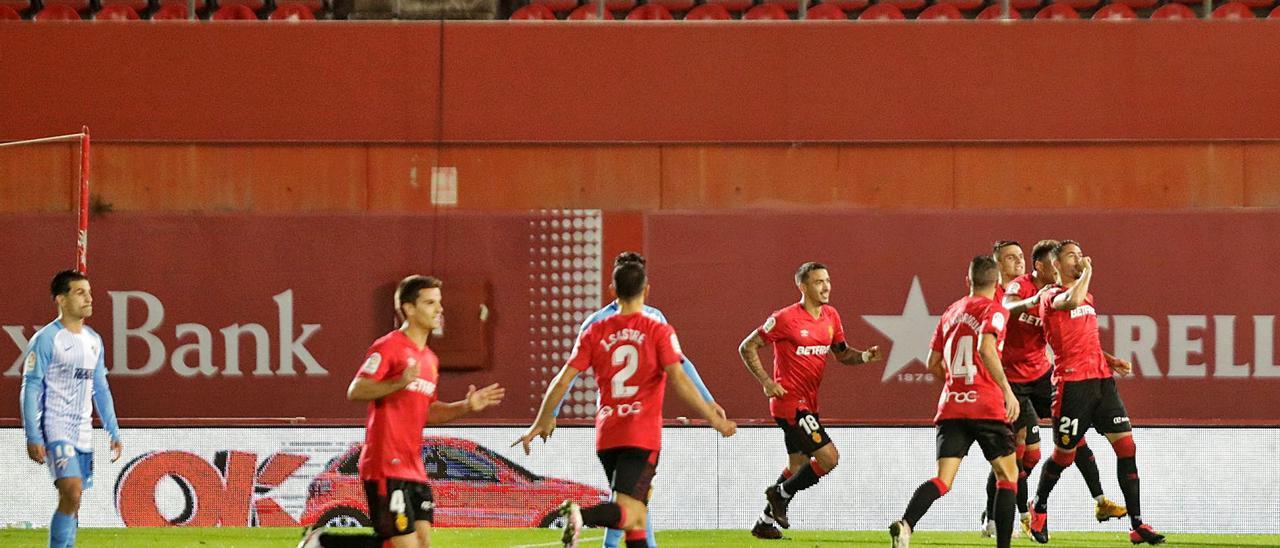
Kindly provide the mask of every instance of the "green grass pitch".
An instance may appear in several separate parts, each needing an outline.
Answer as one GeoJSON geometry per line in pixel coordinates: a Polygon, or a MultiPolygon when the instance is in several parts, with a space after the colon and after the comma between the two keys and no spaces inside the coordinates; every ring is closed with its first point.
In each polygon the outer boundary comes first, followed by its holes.
{"type": "MultiPolygon", "coordinates": [[[[296,546],[301,529],[272,528],[131,528],[127,529],[83,529],[78,533],[77,546],[82,548],[105,547],[275,548],[296,546]]],[[[763,541],[752,538],[747,531],[672,530],[658,532],[658,542],[663,547],[723,547],[727,546],[836,547],[887,546],[889,542],[887,531],[803,531],[787,532],[788,539],[763,541]]],[[[439,529],[433,532],[433,545],[440,547],[558,547],[558,531],[542,529],[439,529]]],[[[1280,535],[1221,535],[1169,534],[1168,547],[1225,547],[1280,546],[1280,535]]],[[[912,536],[912,545],[924,547],[994,547],[993,540],[980,538],[976,532],[937,532],[921,531],[912,536]]],[[[1054,534],[1048,547],[1061,548],[1080,547],[1131,546],[1126,535],[1118,533],[1082,533],[1063,532],[1054,534]]],[[[47,530],[0,529],[0,545],[9,548],[40,548],[47,545],[47,530]]],[[[592,548],[599,546],[602,530],[586,530],[581,547],[592,548]]],[[[1040,546],[1027,539],[1014,540],[1014,546],[1029,547],[1040,546]]]]}

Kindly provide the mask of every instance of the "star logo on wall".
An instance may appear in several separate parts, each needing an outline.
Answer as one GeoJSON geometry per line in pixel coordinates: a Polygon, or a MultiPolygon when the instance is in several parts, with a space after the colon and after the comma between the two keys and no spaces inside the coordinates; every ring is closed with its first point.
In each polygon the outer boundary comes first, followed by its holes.
{"type": "Polygon", "coordinates": [[[882,382],[885,382],[917,361],[923,366],[927,361],[930,349],[929,343],[940,316],[930,315],[923,295],[918,277],[914,277],[901,315],[863,315],[863,319],[893,342],[886,359],[882,382]]]}

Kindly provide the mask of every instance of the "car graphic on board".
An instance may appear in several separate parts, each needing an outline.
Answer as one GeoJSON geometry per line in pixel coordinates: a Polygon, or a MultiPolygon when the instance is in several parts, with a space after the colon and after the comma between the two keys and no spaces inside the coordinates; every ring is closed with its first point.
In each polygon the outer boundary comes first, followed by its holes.
{"type": "MultiPolygon", "coordinates": [[[[461,438],[425,436],[422,451],[424,465],[435,500],[434,525],[441,527],[548,527],[560,525],[555,509],[566,498],[591,505],[610,496],[607,491],[576,482],[537,475],[480,444],[461,438]]],[[[366,497],[358,472],[358,461],[362,444],[358,443],[328,464],[310,483],[305,508],[300,520],[301,525],[327,525],[337,527],[362,527],[371,525],[366,497]]]]}

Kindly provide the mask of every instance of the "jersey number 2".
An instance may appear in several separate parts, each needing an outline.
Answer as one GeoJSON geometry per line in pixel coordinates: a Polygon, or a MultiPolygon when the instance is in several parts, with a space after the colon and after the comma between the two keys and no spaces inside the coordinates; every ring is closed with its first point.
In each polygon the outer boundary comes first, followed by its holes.
{"type": "Polygon", "coordinates": [[[619,345],[612,354],[612,363],[614,367],[623,366],[622,370],[613,375],[611,382],[611,394],[614,399],[631,398],[638,392],[639,386],[629,386],[625,384],[636,372],[638,365],[639,353],[637,347],[626,345],[619,345]]]}

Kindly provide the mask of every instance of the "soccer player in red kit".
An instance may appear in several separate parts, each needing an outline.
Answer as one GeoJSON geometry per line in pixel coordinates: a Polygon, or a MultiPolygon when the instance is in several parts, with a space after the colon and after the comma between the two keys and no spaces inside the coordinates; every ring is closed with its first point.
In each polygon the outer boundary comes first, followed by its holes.
{"type": "Polygon", "coordinates": [[[623,530],[627,548],[647,547],[645,527],[650,486],[656,473],[661,444],[662,410],[666,386],[670,385],[681,399],[694,409],[725,437],[733,435],[737,425],[718,414],[715,408],[703,399],[682,368],[684,357],[674,330],[671,326],[643,313],[648,289],[645,268],[640,262],[625,262],[614,266],[613,283],[620,309],[617,314],[594,323],[581,332],[567,362],[548,388],[535,421],[517,441],[528,455],[532,440],[539,437],[545,441],[555,429],[555,409],[579,372],[592,369],[600,389],[600,402],[595,421],[597,454],[614,493],[614,499],[583,509],[575,502],[565,501],[560,510],[568,520],[561,540],[566,547],[576,547],[582,526],[604,527],[623,530]]]}
{"type": "Polygon", "coordinates": [[[976,440],[998,479],[996,501],[997,547],[1010,547],[1017,487],[1014,439],[1010,423],[1019,413],[1018,401],[1006,379],[999,355],[1009,315],[1002,305],[994,300],[999,275],[995,259],[986,255],[975,257],[970,263],[968,275],[970,294],[947,307],[933,335],[927,367],[934,376],[945,380],[934,421],[937,434],[937,475],[919,486],[913,495],[902,518],[890,525],[892,547],[906,548],[916,525],[934,502],[949,491],[963,458],[976,440]]]}
{"type": "Polygon", "coordinates": [[[1031,512],[1031,533],[1036,542],[1046,543],[1050,540],[1047,525],[1047,501],[1063,470],[1075,460],[1078,443],[1091,426],[1109,440],[1117,456],[1117,474],[1131,523],[1130,540],[1134,543],[1161,544],[1166,539],[1141,520],[1140,491],[1130,419],[1118,392],[1113,373],[1129,374],[1133,365],[1102,351],[1093,296],[1089,293],[1093,272],[1092,262],[1076,241],[1064,240],[1056,247],[1054,264],[1062,284],[1051,288],[1040,301],[1039,308],[1044,336],[1055,357],[1055,395],[1052,408],[1055,449],[1052,459],[1043,466],[1031,512]]]}
{"type": "MultiPolygon", "coordinates": [[[[1056,272],[1053,266],[1054,251],[1059,243],[1055,240],[1043,240],[1034,244],[1032,256],[1033,271],[1025,274],[1024,258],[1020,245],[1013,241],[1003,240],[993,245],[993,257],[1000,266],[1002,283],[1006,284],[1002,304],[1010,312],[1007,336],[1001,357],[1010,386],[1019,398],[1020,414],[1014,424],[1019,470],[1017,507],[1021,515],[1022,531],[1030,535],[1030,516],[1028,512],[1028,475],[1041,459],[1039,427],[1040,418],[1048,418],[1055,390],[1051,377],[1052,362],[1048,358],[1038,310],[1039,299],[1056,281],[1056,272]]],[[[1076,462],[1095,502],[1095,516],[1100,522],[1126,515],[1125,507],[1107,499],[1104,495],[1094,454],[1082,438],[1077,451],[1076,462]]],[[[983,537],[995,536],[994,507],[997,477],[991,473],[987,485],[987,503],[983,512],[983,537]]]]}
{"type": "Polygon", "coordinates": [[[767,505],[751,531],[755,537],[770,539],[782,538],[775,524],[785,528],[791,526],[786,512],[791,498],[800,491],[811,487],[838,465],[840,455],[822,426],[819,415],[818,392],[829,353],[842,364],[853,365],[878,360],[881,354],[877,346],[864,350],[856,350],[847,344],[839,313],[829,303],[831,282],[827,267],[820,263],[808,262],[800,266],[795,275],[795,282],[801,293],[801,301],[776,311],[757,329],[752,331],[740,344],[739,351],[744,364],[760,384],[769,400],[770,413],[783,431],[789,464],[776,481],[765,490],[767,505]],[[771,377],[763,370],[758,351],[767,344],[773,344],[774,372],[771,377]]]}
{"type": "MultiPolygon", "coordinates": [[[[441,281],[432,277],[416,275],[401,280],[395,293],[396,308],[403,325],[375,341],[347,391],[348,400],[369,402],[365,441],[358,463],[359,476],[363,483],[376,537],[319,534],[316,539],[322,547],[383,547],[408,548],[429,546],[434,504],[422,457],[423,429],[427,424],[442,424],[500,403],[506,391],[496,383],[480,389],[470,386],[465,399],[450,403],[438,402],[439,359],[427,344],[430,332],[440,326],[443,316],[441,281]]],[[[314,546],[305,537],[301,546],[314,546]]]]}

